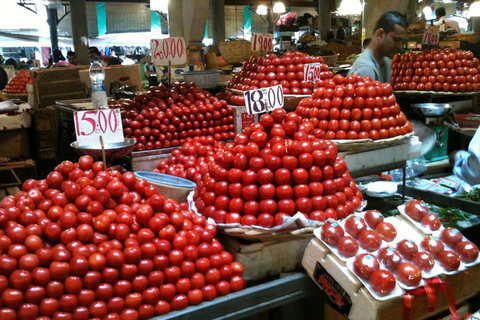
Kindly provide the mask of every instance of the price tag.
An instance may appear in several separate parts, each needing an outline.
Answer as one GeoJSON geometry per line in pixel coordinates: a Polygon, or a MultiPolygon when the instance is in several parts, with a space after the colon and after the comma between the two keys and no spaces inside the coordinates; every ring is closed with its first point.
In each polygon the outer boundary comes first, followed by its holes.
{"type": "Polygon", "coordinates": [[[283,89],[281,85],[277,85],[272,87],[262,88],[251,90],[244,92],[245,102],[248,114],[256,114],[270,111],[277,108],[283,108],[284,100],[283,89]]]}
{"type": "Polygon", "coordinates": [[[74,113],[74,121],[77,140],[79,146],[83,146],[100,145],[100,136],[102,136],[104,143],[108,143],[123,142],[124,140],[123,130],[120,111],[119,109],[101,109],[103,110],[89,111],[79,111],[74,113]]]}
{"type": "Polygon", "coordinates": [[[254,33],[252,34],[251,43],[251,49],[254,51],[272,51],[273,41],[273,35],[269,33],[254,33]]]}
{"type": "Polygon", "coordinates": [[[423,35],[422,44],[433,45],[438,45],[439,43],[439,32],[429,31],[425,31],[423,35]]]}
{"type": "Polygon", "coordinates": [[[173,38],[157,39],[152,39],[150,43],[151,50],[152,54],[152,63],[157,66],[168,66],[169,62],[173,65],[183,65],[187,63],[186,51],[185,40],[181,37],[171,37],[173,38]]]}
{"type": "Polygon", "coordinates": [[[304,65],[304,80],[307,81],[316,81],[321,79],[321,64],[319,63],[310,63],[304,65]]]}

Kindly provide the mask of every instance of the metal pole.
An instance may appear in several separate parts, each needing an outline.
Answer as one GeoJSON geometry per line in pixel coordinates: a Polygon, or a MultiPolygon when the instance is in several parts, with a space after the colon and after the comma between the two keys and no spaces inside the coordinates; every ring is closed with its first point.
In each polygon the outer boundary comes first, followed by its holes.
{"type": "Polygon", "coordinates": [[[47,14],[49,27],[50,31],[51,45],[52,54],[54,49],[58,49],[58,35],[57,28],[58,22],[57,9],[55,9],[47,8],[47,14]]]}

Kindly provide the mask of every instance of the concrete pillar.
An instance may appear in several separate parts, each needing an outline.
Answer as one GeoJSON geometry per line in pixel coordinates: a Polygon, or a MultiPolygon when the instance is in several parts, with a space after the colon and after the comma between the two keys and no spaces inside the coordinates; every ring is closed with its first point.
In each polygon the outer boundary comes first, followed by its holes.
{"type": "Polygon", "coordinates": [[[318,26],[320,35],[322,40],[325,40],[328,32],[330,31],[331,27],[331,12],[330,1],[328,0],[319,0],[318,3],[318,16],[319,14],[318,22],[318,26]]]}
{"type": "Polygon", "coordinates": [[[407,14],[407,19],[409,23],[410,24],[414,24],[418,22],[417,14],[418,6],[418,1],[416,0],[409,0],[408,3],[406,14],[407,14]]]}
{"type": "Polygon", "coordinates": [[[197,0],[193,1],[189,0],[183,0],[182,10],[183,16],[183,26],[185,41],[188,46],[193,46],[202,47],[202,41],[204,37],[205,32],[206,22],[208,18],[209,12],[209,0],[197,0]]]}
{"type": "Polygon", "coordinates": [[[386,12],[394,10],[402,13],[406,13],[410,1],[398,0],[391,0],[387,1],[383,0],[366,0],[365,3],[364,14],[364,18],[366,33],[367,38],[373,36],[375,26],[379,18],[386,12]]]}
{"type": "Polygon", "coordinates": [[[90,62],[88,56],[88,29],[86,9],[86,0],[70,0],[71,19],[72,27],[74,49],[78,63],[82,65],[88,65],[90,62]]]}
{"type": "Polygon", "coordinates": [[[225,40],[226,36],[225,25],[225,0],[210,0],[210,15],[211,19],[210,20],[209,27],[212,31],[213,44],[217,44],[225,40]]]}

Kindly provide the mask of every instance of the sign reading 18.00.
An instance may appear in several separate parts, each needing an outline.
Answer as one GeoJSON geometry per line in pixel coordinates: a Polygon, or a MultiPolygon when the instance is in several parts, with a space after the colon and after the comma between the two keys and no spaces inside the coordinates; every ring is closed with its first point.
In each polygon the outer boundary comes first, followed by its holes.
{"type": "Polygon", "coordinates": [[[262,88],[251,90],[244,92],[245,102],[248,114],[256,114],[270,111],[277,108],[282,108],[284,104],[284,100],[283,89],[281,85],[273,86],[272,87],[262,88]]]}
{"type": "Polygon", "coordinates": [[[100,136],[102,136],[104,143],[112,143],[124,141],[123,129],[121,119],[120,109],[100,109],[102,110],[90,111],[79,111],[74,113],[74,121],[78,145],[81,146],[85,146],[100,145],[100,136]]]}

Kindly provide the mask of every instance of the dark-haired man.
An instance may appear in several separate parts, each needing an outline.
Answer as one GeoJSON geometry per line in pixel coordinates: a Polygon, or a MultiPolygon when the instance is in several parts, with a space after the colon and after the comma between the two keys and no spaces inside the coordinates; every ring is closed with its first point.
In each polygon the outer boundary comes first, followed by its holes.
{"type": "Polygon", "coordinates": [[[390,59],[401,49],[403,41],[406,35],[408,23],[404,15],[396,11],[391,11],[382,15],[376,25],[375,30],[370,43],[360,56],[355,61],[348,74],[358,74],[362,76],[370,76],[373,80],[377,80],[383,83],[390,82],[391,72],[391,63],[390,59]]]}
{"type": "Polygon", "coordinates": [[[433,24],[440,27],[440,31],[445,31],[448,29],[453,29],[458,33],[460,33],[460,28],[458,22],[453,19],[447,17],[446,11],[444,7],[438,7],[435,11],[437,21],[433,24]]]}

